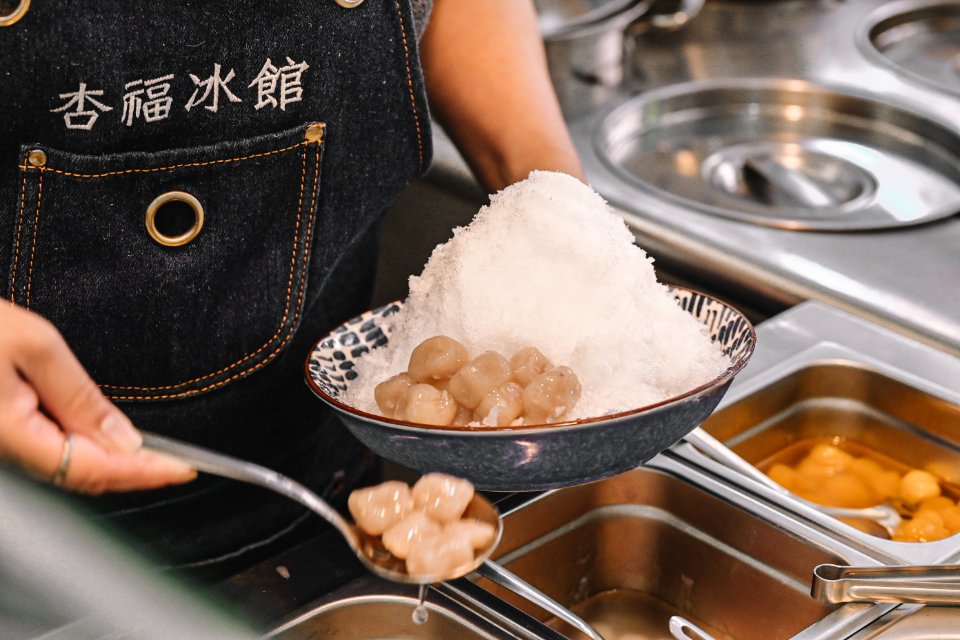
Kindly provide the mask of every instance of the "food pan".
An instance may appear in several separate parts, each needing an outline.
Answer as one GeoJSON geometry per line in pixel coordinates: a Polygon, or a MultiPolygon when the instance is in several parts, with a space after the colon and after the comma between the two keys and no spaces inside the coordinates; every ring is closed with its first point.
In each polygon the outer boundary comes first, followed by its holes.
{"type": "MultiPolygon", "coordinates": [[[[802,308],[783,314],[763,329],[760,338],[771,349],[753,364],[721,408],[701,426],[749,462],[759,464],[804,441],[828,441],[876,454],[907,467],[927,470],[938,476],[945,493],[955,500],[960,480],[960,399],[955,382],[960,374],[960,360],[909,339],[823,305],[809,303],[802,308]],[[772,331],[776,325],[789,328],[793,335],[772,331]]],[[[934,564],[948,561],[960,552],[960,535],[928,542],[897,542],[887,539],[880,530],[865,531],[820,513],[710,460],[687,443],[673,449],[681,458],[709,470],[804,519],[813,522],[836,537],[865,551],[884,564],[934,564]]]]}
{"type": "MultiPolygon", "coordinates": [[[[723,440],[744,459],[756,463],[775,457],[780,453],[807,442],[832,442],[855,452],[859,449],[909,467],[927,470],[937,475],[955,501],[960,481],[960,406],[951,405],[876,371],[848,362],[822,362],[809,365],[726,407],[705,422],[703,428],[723,440]]],[[[905,558],[916,554],[918,545],[945,556],[958,547],[957,536],[935,541],[919,543],[895,542],[885,539],[882,530],[869,530],[865,533],[836,520],[835,526],[847,535],[855,536],[893,555],[905,558]]],[[[785,504],[794,502],[787,498],[785,504]]]]}
{"type": "MultiPolygon", "coordinates": [[[[853,563],[865,561],[857,553],[797,528],[797,523],[775,516],[772,522],[738,504],[742,497],[660,456],[652,462],[658,466],[643,468],[595,483],[554,491],[506,514],[497,562],[585,619],[601,636],[669,638],[668,623],[672,614],[683,616],[716,638],[746,640],[792,637],[804,631],[839,634],[863,624],[852,619],[869,614],[871,607],[840,607],[821,604],[808,594],[813,568],[824,562],[853,563]]],[[[476,583],[519,609],[542,620],[572,639],[581,635],[526,600],[482,578],[476,583]]]]}
{"type": "Polygon", "coordinates": [[[372,577],[357,579],[295,613],[265,637],[277,640],[301,640],[313,638],[336,638],[340,640],[366,640],[372,638],[392,638],[434,640],[444,640],[455,638],[466,640],[502,640],[513,637],[486,619],[432,590],[428,591],[423,606],[426,611],[426,619],[419,623],[414,621],[413,614],[420,603],[417,587],[386,582],[372,577]]]}

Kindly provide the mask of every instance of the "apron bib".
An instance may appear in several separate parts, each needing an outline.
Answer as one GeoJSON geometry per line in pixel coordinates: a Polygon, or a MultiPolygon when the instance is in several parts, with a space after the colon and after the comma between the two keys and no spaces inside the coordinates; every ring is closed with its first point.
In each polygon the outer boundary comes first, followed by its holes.
{"type": "MultiPolygon", "coordinates": [[[[418,63],[413,19],[406,1],[370,0],[348,9],[331,0],[256,1],[156,3],[141,0],[35,2],[17,23],[0,29],[5,65],[0,92],[0,252],[0,288],[8,299],[53,321],[101,389],[141,427],[273,467],[334,499],[362,474],[372,459],[309,392],[303,381],[303,362],[312,343],[333,326],[367,308],[374,275],[377,221],[394,197],[430,163],[429,120],[418,63]]],[[[174,565],[206,564],[267,543],[308,516],[290,501],[252,487],[203,477],[185,487],[101,497],[88,502],[104,521],[134,535],[174,565]]]]}

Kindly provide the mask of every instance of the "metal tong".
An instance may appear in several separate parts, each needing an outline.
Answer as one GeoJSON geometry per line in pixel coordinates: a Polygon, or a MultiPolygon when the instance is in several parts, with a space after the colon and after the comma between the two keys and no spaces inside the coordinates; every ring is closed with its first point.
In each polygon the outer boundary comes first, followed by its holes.
{"type": "Polygon", "coordinates": [[[811,595],[821,602],[833,604],[851,602],[882,602],[942,605],[960,605],[960,565],[942,565],[922,566],[916,565],[857,567],[823,564],[814,568],[811,595]]]}

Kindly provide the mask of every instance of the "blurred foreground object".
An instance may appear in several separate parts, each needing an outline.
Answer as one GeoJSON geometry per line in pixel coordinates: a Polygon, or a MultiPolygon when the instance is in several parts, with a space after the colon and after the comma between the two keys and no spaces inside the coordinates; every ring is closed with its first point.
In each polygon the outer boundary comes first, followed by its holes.
{"type": "Polygon", "coordinates": [[[191,638],[243,640],[257,635],[230,619],[219,606],[181,583],[152,573],[146,564],[121,543],[98,529],[74,511],[64,499],[0,466],[0,500],[4,513],[0,523],[0,636],[6,640],[118,638],[141,640],[191,638]]]}

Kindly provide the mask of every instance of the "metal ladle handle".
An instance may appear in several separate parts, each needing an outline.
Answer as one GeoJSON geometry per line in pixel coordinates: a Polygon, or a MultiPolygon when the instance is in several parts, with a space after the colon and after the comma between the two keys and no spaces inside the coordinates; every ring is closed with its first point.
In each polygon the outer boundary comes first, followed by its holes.
{"type": "MultiPolygon", "coordinates": [[[[602,636],[586,621],[558,602],[545,594],[500,565],[488,560],[478,567],[477,572],[484,577],[514,592],[577,629],[593,640],[604,640],[602,636]]],[[[669,629],[672,635],[679,640],[715,640],[712,636],[681,616],[672,616],[669,623],[669,629]]]]}
{"type": "Polygon", "coordinates": [[[819,209],[836,207],[841,203],[831,192],[801,170],[787,166],[770,156],[747,157],[743,165],[743,172],[748,184],[758,179],[766,185],[766,190],[775,190],[780,192],[793,202],[800,206],[819,209]]]}
{"type": "Polygon", "coordinates": [[[791,492],[735,453],[699,426],[684,436],[684,440],[712,459],[760,483],[779,494],[790,498],[820,512],[836,517],[843,517],[867,519],[875,522],[886,530],[891,536],[901,521],[901,517],[894,508],[888,505],[877,505],[865,508],[847,508],[826,506],[813,502],[791,492]]]}
{"type": "Polygon", "coordinates": [[[790,495],[789,491],[720,442],[701,427],[697,427],[684,436],[685,440],[712,459],[758,482],[782,495],[790,495]]]}
{"type": "Polygon", "coordinates": [[[477,568],[477,572],[484,577],[508,589],[521,596],[564,621],[585,634],[592,640],[603,640],[602,636],[587,622],[559,603],[495,562],[487,560],[477,568]]]}
{"type": "Polygon", "coordinates": [[[359,547],[359,541],[355,532],[343,517],[319,496],[294,480],[277,472],[262,466],[147,432],[142,432],[143,447],[173,456],[193,466],[199,471],[256,485],[274,491],[299,503],[315,512],[339,530],[356,552],[359,547]]]}

